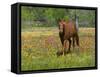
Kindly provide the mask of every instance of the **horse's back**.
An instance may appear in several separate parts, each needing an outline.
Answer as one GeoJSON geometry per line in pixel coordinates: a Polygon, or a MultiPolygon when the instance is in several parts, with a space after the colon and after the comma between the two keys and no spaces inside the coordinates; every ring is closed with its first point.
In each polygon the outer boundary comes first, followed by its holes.
{"type": "Polygon", "coordinates": [[[74,22],[70,21],[71,22],[67,22],[66,25],[66,31],[71,32],[75,32],[76,31],[75,24],[74,22]]]}
{"type": "Polygon", "coordinates": [[[70,38],[71,37],[75,34],[76,34],[76,32],[75,23],[71,21],[67,22],[66,21],[65,32],[66,37],[70,38]]]}

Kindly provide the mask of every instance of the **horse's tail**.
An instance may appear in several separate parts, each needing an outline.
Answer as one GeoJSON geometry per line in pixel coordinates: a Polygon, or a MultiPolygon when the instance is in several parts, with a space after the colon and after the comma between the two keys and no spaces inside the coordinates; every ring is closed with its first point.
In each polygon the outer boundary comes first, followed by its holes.
{"type": "Polygon", "coordinates": [[[78,18],[75,14],[75,25],[77,32],[79,31],[79,27],[78,18]]]}

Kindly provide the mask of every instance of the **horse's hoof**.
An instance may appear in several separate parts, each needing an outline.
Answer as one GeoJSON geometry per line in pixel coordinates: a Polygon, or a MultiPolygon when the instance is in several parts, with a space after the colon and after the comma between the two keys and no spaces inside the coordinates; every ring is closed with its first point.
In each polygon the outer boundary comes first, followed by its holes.
{"type": "Polygon", "coordinates": [[[68,54],[66,53],[68,52],[64,51],[64,55],[68,54]]]}
{"type": "Polygon", "coordinates": [[[70,51],[65,52],[68,54],[72,52],[70,51]]]}
{"type": "Polygon", "coordinates": [[[60,56],[64,54],[63,53],[62,51],[58,51],[56,54],[58,55],[56,56],[60,56]]]}

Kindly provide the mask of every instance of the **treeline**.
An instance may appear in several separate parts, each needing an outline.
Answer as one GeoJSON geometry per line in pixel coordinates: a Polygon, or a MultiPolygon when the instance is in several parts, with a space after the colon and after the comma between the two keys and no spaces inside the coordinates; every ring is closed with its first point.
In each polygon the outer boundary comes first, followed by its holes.
{"type": "Polygon", "coordinates": [[[21,15],[22,25],[23,27],[28,26],[28,27],[31,26],[56,26],[58,25],[58,21],[59,19],[70,20],[75,20],[75,15],[77,16],[79,20],[78,19],[79,23],[79,27],[94,27],[95,25],[95,11],[93,10],[88,10],[74,9],[57,8],[51,8],[37,7],[33,8],[35,7],[29,7],[23,6],[21,9],[21,15]]]}

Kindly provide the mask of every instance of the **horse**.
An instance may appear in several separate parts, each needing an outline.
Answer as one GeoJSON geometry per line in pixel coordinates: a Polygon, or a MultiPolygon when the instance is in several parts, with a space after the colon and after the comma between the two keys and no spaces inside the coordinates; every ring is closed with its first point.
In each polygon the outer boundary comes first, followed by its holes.
{"type": "Polygon", "coordinates": [[[73,42],[73,49],[75,46],[75,42],[79,48],[79,41],[78,28],[77,24],[73,21],[71,19],[70,21],[60,20],[59,23],[59,36],[61,41],[62,47],[62,51],[57,53],[57,55],[63,54],[64,56],[65,54],[70,52],[71,44],[72,40],[73,42]],[[67,40],[69,43],[69,47],[67,53],[66,51],[67,46],[68,48],[67,44],[67,40]]]}

